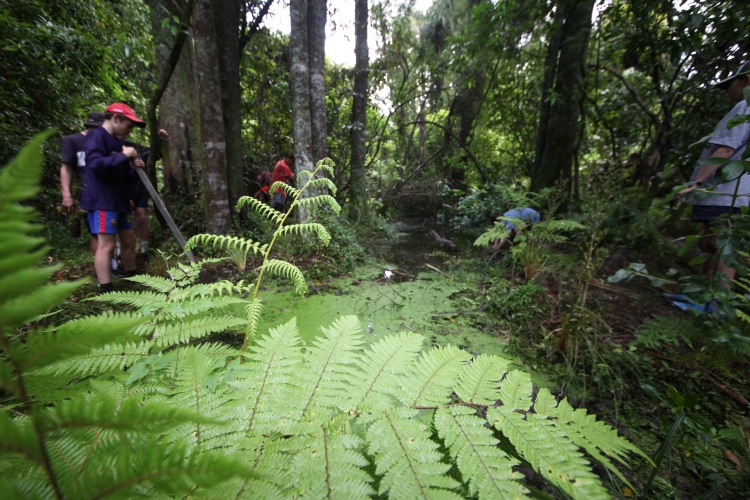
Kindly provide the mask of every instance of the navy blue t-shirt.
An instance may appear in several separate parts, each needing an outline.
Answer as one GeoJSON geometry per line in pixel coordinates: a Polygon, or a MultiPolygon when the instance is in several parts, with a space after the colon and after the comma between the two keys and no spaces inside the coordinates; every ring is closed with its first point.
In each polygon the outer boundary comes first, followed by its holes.
{"type": "Polygon", "coordinates": [[[81,207],[86,210],[103,210],[125,212],[130,212],[130,196],[129,189],[131,178],[137,174],[130,165],[130,159],[122,152],[123,142],[113,136],[102,126],[88,131],[84,147],[85,153],[86,188],[81,201],[81,207]]]}
{"type": "Polygon", "coordinates": [[[80,201],[85,188],[85,156],[84,147],[86,135],[79,133],[63,136],[61,146],[61,161],[73,167],[73,172],[74,178],[78,187],[76,193],[76,198],[80,201]]]}

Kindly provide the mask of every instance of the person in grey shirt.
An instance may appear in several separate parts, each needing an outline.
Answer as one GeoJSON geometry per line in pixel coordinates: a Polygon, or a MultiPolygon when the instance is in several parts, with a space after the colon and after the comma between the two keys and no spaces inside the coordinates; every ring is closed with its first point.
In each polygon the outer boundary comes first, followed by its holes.
{"type": "MultiPolygon", "coordinates": [[[[691,178],[694,183],[677,193],[677,199],[696,191],[690,199],[693,206],[693,221],[702,223],[703,227],[699,242],[700,249],[705,253],[716,255],[719,231],[724,214],[739,213],[741,208],[750,205],[750,175],[744,174],[727,182],[719,183],[713,176],[722,164],[709,164],[702,162],[695,169],[691,178]]],[[[727,124],[733,117],[750,114],[750,108],[744,98],[744,89],[750,85],[750,60],[741,65],[732,75],[715,85],[726,91],[729,98],[735,105],[722,119],[709,137],[700,159],[722,158],[740,161],[750,138],[750,123],[745,122],[730,128],[727,124]]],[[[719,281],[726,289],[731,287],[730,282],[735,276],[735,270],[727,266],[723,259],[719,258],[718,262],[708,260],[701,265],[700,273],[712,278],[715,270],[724,275],[719,281]]]]}

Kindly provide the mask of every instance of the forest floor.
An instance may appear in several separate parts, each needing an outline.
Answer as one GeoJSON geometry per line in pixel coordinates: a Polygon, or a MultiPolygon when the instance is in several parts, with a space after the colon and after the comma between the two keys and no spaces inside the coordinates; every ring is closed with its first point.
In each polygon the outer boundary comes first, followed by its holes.
{"type": "MultiPolygon", "coordinates": [[[[427,234],[427,227],[401,228],[402,237],[386,245],[381,242],[370,250],[374,258],[354,274],[331,280],[311,282],[306,306],[281,285],[266,287],[266,300],[274,322],[282,321],[289,315],[328,319],[333,314],[357,314],[370,335],[403,328],[421,332],[434,343],[453,343],[472,352],[490,352],[511,357],[536,376],[534,381],[594,413],[618,429],[654,461],[679,412],[684,409],[687,416],[669,444],[653,485],[658,496],[685,498],[719,497],[734,498],[750,484],[750,422],[748,418],[750,390],[750,363],[744,358],[717,359],[715,351],[686,334],[696,324],[710,320],[681,312],[645,280],[611,284],[606,279],[628,263],[643,258],[616,252],[590,283],[587,312],[575,315],[558,310],[547,310],[543,318],[517,311],[511,316],[527,323],[521,330],[492,315],[487,292],[488,276],[499,271],[497,262],[490,262],[487,254],[468,247],[458,253],[446,251],[427,234]],[[575,335],[561,336],[576,320],[575,335]],[[387,281],[382,274],[387,269],[394,273],[393,281],[387,281]],[[536,336],[527,325],[539,326],[536,336]]],[[[64,267],[53,276],[56,281],[95,276],[82,245],[81,254],[70,260],[68,252],[64,267]]],[[[646,483],[653,468],[644,460],[635,458],[627,475],[637,491],[646,483]]],[[[80,300],[97,293],[93,282],[79,290],[64,308],[74,315],[87,313],[90,306],[80,300]]],[[[138,259],[139,272],[162,275],[167,264],[153,252],[149,260],[138,259]]],[[[236,279],[237,269],[229,265],[214,268],[213,278],[236,279]]],[[[551,281],[545,284],[546,299],[554,300],[557,285],[551,281]]],[[[136,286],[121,279],[115,286],[126,289],[136,286]]],[[[616,486],[625,497],[633,493],[628,487],[616,486]]],[[[655,269],[664,263],[653,261],[646,263],[655,269]]],[[[305,329],[319,332],[317,323],[305,329]]]]}

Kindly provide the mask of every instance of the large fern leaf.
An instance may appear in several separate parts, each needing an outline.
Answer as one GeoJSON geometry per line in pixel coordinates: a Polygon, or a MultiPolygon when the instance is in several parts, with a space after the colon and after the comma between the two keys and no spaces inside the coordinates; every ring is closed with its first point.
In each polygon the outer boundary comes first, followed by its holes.
{"type": "Polygon", "coordinates": [[[339,428],[341,425],[338,419],[328,423],[315,424],[311,426],[312,432],[296,437],[294,443],[296,451],[289,465],[288,483],[291,487],[289,493],[303,498],[318,499],[322,498],[359,499],[371,498],[375,492],[370,484],[374,479],[362,469],[368,466],[368,462],[360,450],[364,447],[364,441],[354,434],[342,433],[339,428]]]}
{"type": "Polygon", "coordinates": [[[375,458],[376,472],[380,477],[378,494],[394,499],[462,498],[449,490],[457,488],[460,484],[445,474],[451,466],[441,461],[443,456],[438,448],[438,444],[430,439],[429,427],[415,418],[417,410],[401,409],[386,412],[371,424],[367,431],[367,440],[369,444],[369,451],[375,458]]]}
{"type": "Polygon", "coordinates": [[[465,402],[489,405],[494,403],[498,397],[498,387],[511,361],[496,356],[485,354],[481,354],[462,370],[454,389],[456,394],[465,402]]]}
{"type": "Polygon", "coordinates": [[[405,332],[393,335],[389,335],[374,343],[361,355],[359,361],[355,364],[360,368],[360,373],[352,379],[346,409],[365,414],[374,412],[392,407],[400,392],[403,375],[416,358],[422,347],[424,339],[421,335],[405,332]]]}
{"type": "Polygon", "coordinates": [[[453,390],[455,384],[465,365],[471,358],[470,354],[452,345],[433,347],[422,355],[402,383],[401,394],[400,398],[403,403],[410,406],[427,406],[445,404],[453,390]]]}
{"type": "Polygon", "coordinates": [[[231,398],[241,398],[245,401],[247,414],[245,428],[249,431],[258,432],[283,428],[290,425],[292,416],[300,403],[293,398],[298,394],[296,389],[297,371],[302,361],[302,354],[299,346],[300,340],[295,318],[293,320],[279,327],[271,329],[268,335],[262,337],[242,355],[249,361],[242,366],[246,369],[229,384],[238,391],[231,398]]]}
{"type": "Polygon", "coordinates": [[[437,409],[434,417],[435,427],[439,435],[445,442],[465,482],[469,484],[470,493],[481,499],[508,498],[520,498],[529,492],[519,481],[524,476],[511,468],[520,463],[498,448],[499,443],[486,426],[486,420],[477,417],[474,409],[462,405],[437,409]]]}
{"type": "Polygon", "coordinates": [[[300,373],[299,390],[300,410],[302,417],[318,420],[327,421],[335,410],[346,400],[352,379],[358,372],[355,367],[358,358],[357,353],[364,341],[360,333],[361,326],[356,316],[346,316],[336,320],[330,328],[323,328],[324,335],[315,339],[311,346],[307,348],[304,356],[305,370],[300,373]]]}
{"type": "Polygon", "coordinates": [[[567,494],[575,498],[595,499],[600,498],[609,498],[609,494],[603,487],[599,479],[591,470],[591,466],[577,447],[562,429],[547,417],[530,413],[524,414],[509,406],[489,407],[486,417],[508,438],[520,455],[548,480],[567,494]]]}

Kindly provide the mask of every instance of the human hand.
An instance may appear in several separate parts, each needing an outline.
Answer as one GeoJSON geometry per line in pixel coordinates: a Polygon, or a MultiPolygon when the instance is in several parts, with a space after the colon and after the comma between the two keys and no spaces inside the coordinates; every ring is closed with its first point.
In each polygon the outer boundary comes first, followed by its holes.
{"type": "Polygon", "coordinates": [[[67,194],[68,195],[63,195],[62,204],[62,205],[67,212],[70,213],[73,211],[75,205],[75,201],[71,195],[67,194]]]}
{"type": "Polygon", "coordinates": [[[138,157],[137,157],[131,160],[131,166],[135,168],[144,168],[145,164],[142,158],[138,157]]]}
{"type": "Polygon", "coordinates": [[[169,134],[166,130],[162,128],[163,129],[159,129],[158,133],[158,137],[161,139],[165,140],[169,140],[170,138],[169,134]]]}
{"type": "Polygon", "coordinates": [[[123,146],[122,151],[122,153],[129,157],[129,158],[133,159],[138,157],[138,153],[136,149],[134,147],[128,146],[123,146]]]}

